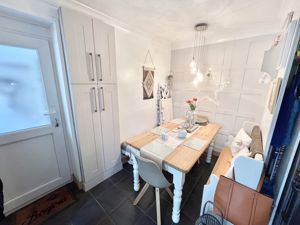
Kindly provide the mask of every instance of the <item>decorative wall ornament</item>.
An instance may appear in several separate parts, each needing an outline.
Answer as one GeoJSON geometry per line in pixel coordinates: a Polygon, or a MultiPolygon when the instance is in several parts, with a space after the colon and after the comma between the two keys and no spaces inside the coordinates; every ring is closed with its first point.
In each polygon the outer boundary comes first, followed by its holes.
{"type": "Polygon", "coordinates": [[[166,79],[167,81],[167,86],[169,90],[169,97],[172,97],[172,95],[173,81],[174,77],[172,71],[171,71],[169,75],[168,75],[166,79]]]}
{"type": "Polygon", "coordinates": [[[167,85],[159,85],[160,99],[166,99],[170,97],[169,95],[170,93],[169,89],[167,85]]]}
{"type": "Polygon", "coordinates": [[[166,101],[166,99],[170,99],[170,91],[167,84],[162,85],[158,84],[157,95],[157,125],[160,125],[164,123],[166,115],[165,116],[165,111],[162,100],[163,101],[166,101]]]}
{"type": "Polygon", "coordinates": [[[151,54],[149,50],[148,50],[146,55],[145,58],[143,66],[143,99],[153,99],[154,95],[154,74],[155,68],[151,54]],[[148,57],[150,58],[151,62],[151,63],[153,67],[147,67],[145,66],[147,62],[148,57]]]}
{"type": "Polygon", "coordinates": [[[154,69],[152,68],[143,67],[143,99],[152,99],[154,95],[153,93],[154,91],[154,69]]]}

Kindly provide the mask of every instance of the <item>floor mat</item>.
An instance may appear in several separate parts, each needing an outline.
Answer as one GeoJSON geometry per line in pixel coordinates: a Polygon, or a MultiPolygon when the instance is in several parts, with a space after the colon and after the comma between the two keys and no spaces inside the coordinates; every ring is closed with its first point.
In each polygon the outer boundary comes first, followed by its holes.
{"type": "Polygon", "coordinates": [[[72,194],[67,187],[63,187],[34,202],[31,204],[21,209],[15,213],[15,225],[39,225],[41,224],[50,217],[59,212],[74,202],[76,202],[72,194]]]}

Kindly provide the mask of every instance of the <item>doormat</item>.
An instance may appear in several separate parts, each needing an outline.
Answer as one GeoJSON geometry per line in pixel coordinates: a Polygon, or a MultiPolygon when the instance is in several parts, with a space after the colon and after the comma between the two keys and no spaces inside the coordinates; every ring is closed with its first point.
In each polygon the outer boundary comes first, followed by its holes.
{"type": "Polygon", "coordinates": [[[63,187],[34,202],[28,206],[25,207],[15,213],[15,225],[39,225],[41,224],[50,217],[59,212],[74,202],[76,201],[73,196],[70,192],[67,187],[63,187]]]}

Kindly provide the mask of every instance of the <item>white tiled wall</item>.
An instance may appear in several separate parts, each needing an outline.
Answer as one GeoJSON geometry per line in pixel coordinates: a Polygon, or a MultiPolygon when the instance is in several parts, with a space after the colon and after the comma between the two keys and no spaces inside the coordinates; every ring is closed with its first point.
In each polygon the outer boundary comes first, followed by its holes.
{"type": "MultiPolygon", "coordinates": [[[[267,95],[268,86],[259,84],[258,80],[261,75],[260,69],[262,62],[264,51],[268,49],[272,45],[273,36],[268,35],[259,37],[233,41],[218,44],[208,45],[206,56],[202,64],[202,68],[212,68],[212,73],[213,79],[218,81],[226,79],[228,76],[232,79],[230,85],[223,91],[219,95],[219,106],[209,102],[198,102],[198,112],[209,117],[209,121],[218,123],[223,126],[216,139],[216,147],[220,151],[229,134],[235,134],[241,127],[244,121],[249,121],[260,122],[267,95]]],[[[192,83],[195,75],[190,74],[189,69],[189,64],[191,60],[193,48],[173,50],[171,57],[171,69],[174,74],[173,101],[174,117],[185,115],[187,108],[185,100],[195,96],[199,98],[203,97],[207,95],[213,97],[213,82],[207,80],[196,86],[192,83]]]]}

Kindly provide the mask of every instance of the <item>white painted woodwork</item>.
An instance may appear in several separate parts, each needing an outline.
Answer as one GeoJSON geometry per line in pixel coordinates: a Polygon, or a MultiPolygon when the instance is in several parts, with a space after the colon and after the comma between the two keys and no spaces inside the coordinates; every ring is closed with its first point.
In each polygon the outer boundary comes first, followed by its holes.
{"type": "MultiPolygon", "coordinates": [[[[217,81],[224,80],[229,76],[231,81],[229,86],[219,93],[219,106],[207,101],[199,101],[197,110],[201,114],[208,116],[210,122],[214,122],[223,125],[215,140],[215,146],[216,150],[221,150],[229,134],[235,134],[242,126],[244,121],[250,121],[260,123],[267,97],[268,85],[259,84],[258,81],[261,74],[260,69],[263,58],[264,51],[269,48],[273,40],[273,36],[264,36],[221,43],[217,44],[207,45],[207,51],[205,59],[201,61],[202,63],[203,73],[207,72],[208,67],[212,69],[212,78],[217,81]]],[[[185,114],[187,107],[186,100],[194,96],[200,99],[206,96],[214,97],[214,92],[215,88],[212,81],[206,80],[201,84],[195,85],[192,83],[195,76],[190,73],[189,64],[191,60],[193,52],[192,48],[185,49],[173,50],[171,58],[171,69],[174,74],[173,104],[174,114],[174,118],[185,114]]]]}
{"type": "Polygon", "coordinates": [[[211,163],[212,155],[214,150],[215,142],[215,137],[211,142],[208,148],[206,160],[207,163],[211,163]]]}
{"type": "Polygon", "coordinates": [[[72,85],[73,92],[73,96],[75,112],[75,120],[77,128],[78,142],[81,155],[82,166],[84,174],[84,180],[87,181],[92,179],[100,173],[101,175],[104,171],[103,145],[102,141],[101,120],[99,112],[99,108],[98,104],[99,100],[97,93],[97,87],[94,85],[72,85]]]}
{"type": "Polygon", "coordinates": [[[99,83],[116,83],[116,73],[115,50],[115,37],[114,28],[96,19],[93,19],[94,40],[95,48],[95,63],[97,78],[99,83]]]}
{"type": "Polygon", "coordinates": [[[65,41],[64,43],[67,50],[66,52],[68,67],[70,74],[71,83],[81,84],[96,83],[95,62],[93,30],[92,22],[92,18],[88,16],[84,15],[68,9],[62,8],[63,30],[65,41]]]}
{"type": "Polygon", "coordinates": [[[38,53],[42,77],[45,90],[47,97],[46,101],[51,112],[49,114],[51,123],[44,126],[30,128],[23,130],[17,130],[14,132],[0,135],[0,176],[3,181],[5,197],[4,208],[5,213],[9,214],[41,197],[46,194],[71,181],[71,175],[68,158],[61,114],[61,106],[56,84],[56,72],[53,67],[54,63],[51,53],[52,48],[50,27],[42,25],[23,22],[17,18],[1,17],[0,18],[0,44],[15,46],[23,48],[35,49],[38,53]],[[55,127],[56,119],[60,125],[55,127]],[[25,28],[31,31],[26,33],[25,28]]]}
{"type": "Polygon", "coordinates": [[[61,9],[62,14],[65,43],[67,50],[67,59],[70,65],[71,79],[71,83],[81,84],[92,83],[116,83],[115,54],[115,43],[114,28],[96,19],[80,13],[64,8],[61,9]]]}
{"type": "Polygon", "coordinates": [[[73,103],[75,111],[75,121],[83,171],[83,186],[85,190],[88,190],[96,185],[109,176],[121,169],[119,126],[118,95],[116,81],[115,48],[114,28],[98,20],[83,14],[67,9],[61,8],[65,39],[65,47],[70,63],[68,71],[71,82],[71,90],[73,97],[73,103]],[[83,31],[82,35],[75,41],[71,41],[79,30],[83,31]],[[77,25],[72,25],[75,19],[79,21],[77,25]],[[67,42],[73,42],[73,46],[67,42]],[[80,66],[80,71],[76,70],[80,66]],[[88,51],[85,49],[88,45],[88,51]],[[73,29],[68,28],[70,25],[73,29]],[[79,44],[79,48],[75,47],[79,44]],[[74,69],[76,71],[74,77],[74,69]],[[87,31],[87,36],[84,35],[87,31]]]}
{"type": "Polygon", "coordinates": [[[117,89],[116,85],[102,85],[98,87],[99,105],[99,109],[101,120],[101,125],[104,155],[105,169],[107,170],[118,165],[120,162],[120,152],[119,131],[118,110],[118,106],[117,89]]]}

